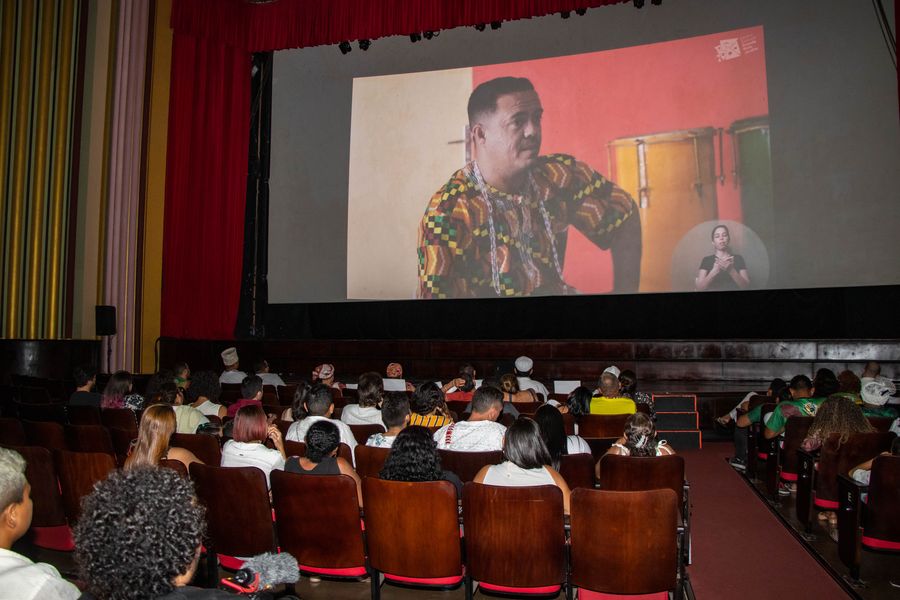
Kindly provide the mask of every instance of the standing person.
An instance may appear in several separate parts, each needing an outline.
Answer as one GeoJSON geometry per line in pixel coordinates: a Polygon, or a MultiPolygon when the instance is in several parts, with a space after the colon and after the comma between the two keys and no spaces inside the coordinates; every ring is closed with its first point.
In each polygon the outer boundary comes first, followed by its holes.
{"type": "Polygon", "coordinates": [[[69,405],[76,406],[91,406],[100,407],[102,398],[100,394],[93,391],[96,385],[96,369],[89,365],[75,367],[73,374],[76,389],[69,398],[69,405]]]}
{"type": "Polygon", "coordinates": [[[270,367],[268,363],[265,359],[260,359],[255,362],[254,368],[255,374],[261,378],[264,385],[281,386],[285,386],[285,383],[278,373],[273,373],[270,371],[270,367]]]}
{"type": "Polygon", "coordinates": [[[713,228],[711,236],[714,253],[703,258],[700,264],[695,282],[695,287],[698,291],[709,290],[722,290],[745,289],[750,286],[750,280],[746,265],[742,256],[733,252],[730,247],[731,238],[729,229],[725,224],[719,224],[713,228]]]}
{"type": "Polygon", "coordinates": [[[533,370],[533,360],[526,356],[519,356],[515,362],[515,372],[520,390],[533,390],[538,393],[543,395],[543,402],[550,396],[548,390],[544,384],[532,378],[533,370]]]}
{"type": "Polygon", "coordinates": [[[30,559],[11,550],[13,544],[29,530],[33,514],[33,503],[31,497],[31,488],[25,476],[26,462],[20,454],[10,449],[0,447],[0,597],[21,600],[73,600],[79,598],[81,593],[76,586],[62,578],[56,568],[46,563],[33,563],[30,559]]]}
{"type": "Polygon", "coordinates": [[[479,84],[469,97],[467,110],[473,160],[451,176],[449,181],[432,196],[419,227],[417,256],[419,276],[418,298],[499,297],[560,294],[570,291],[562,276],[569,225],[575,227],[597,246],[611,251],[614,268],[614,292],[637,292],[641,254],[641,226],[636,204],[627,193],[583,163],[565,154],[541,156],[543,106],[532,82],[525,78],[501,77],[479,84]]]}
{"type": "Polygon", "coordinates": [[[472,411],[468,420],[443,426],[434,433],[433,437],[439,449],[445,449],[457,451],[492,451],[501,450],[503,445],[503,439],[506,429],[502,424],[495,422],[503,409],[503,394],[499,389],[488,386],[483,386],[475,392],[472,402],[472,411]]]}
{"type": "Polygon", "coordinates": [[[341,415],[341,421],[349,425],[356,425],[383,424],[382,420],[381,409],[384,394],[383,381],[380,375],[375,372],[366,372],[359,377],[357,390],[358,396],[358,403],[344,406],[341,415]]]}
{"type": "Polygon", "coordinates": [[[220,383],[225,384],[240,384],[247,377],[246,373],[240,370],[239,356],[235,347],[229,347],[220,353],[225,368],[219,378],[220,383]]]}
{"type": "Polygon", "coordinates": [[[170,446],[171,435],[176,432],[176,417],[172,407],[164,404],[155,404],[148,407],[142,414],[137,437],[125,462],[124,466],[125,470],[142,467],[158,466],[160,461],[164,459],[178,460],[187,468],[194,462],[202,463],[191,451],[183,448],[170,446]]]}
{"type": "Polygon", "coordinates": [[[144,398],[139,394],[133,393],[133,379],[131,374],[126,371],[118,371],[113,374],[104,389],[101,401],[101,408],[128,408],[135,412],[139,412],[144,407],[144,398]]]}
{"type": "Polygon", "coordinates": [[[285,451],[279,427],[267,423],[266,416],[261,407],[255,406],[245,406],[238,411],[234,420],[233,439],[226,442],[222,449],[221,467],[240,467],[251,466],[259,468],[265,474],[267,486],[269,486],[269,475],[272,470],[283,470],[286,458],[285,451]],[[268,448],[263,444],[267,439],[271,440],[275,448],[268,448]]]}

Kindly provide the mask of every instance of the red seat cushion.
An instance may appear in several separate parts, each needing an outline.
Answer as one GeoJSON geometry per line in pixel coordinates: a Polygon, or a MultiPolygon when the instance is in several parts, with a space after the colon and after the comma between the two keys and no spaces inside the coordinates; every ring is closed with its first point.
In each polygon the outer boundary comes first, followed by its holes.
{"type": "Polygon", "coordinates": [[[668,600],[668,592],[660,592],[648,594],[626,595],[621,595],[598,592],[583,589],[579,589],[578,594],[579,600],[668,600]]]}
{"type": "Polygon", "coordinates": [[[407,577],[385,573],[384,574],[385,579],[401,583],[425,586],[455,586],[461,584],[464,576],[462,574],[455,576],[432,578],[419,578],[407,577]]]}
{"type": "Polygon", "coordinates": [[[556,585],[532,587],[514,587],[498,585],[483,582],[479,582],[479,586],[486,590],[512,594],[537,595],[542,595],[557,594],[561,588],[561,585],[556,585]]]}
{"type": "Polygon", "coordinates": [[[368,572],[364,566],[341,568],[332,568],[316,567],[303,565],[299,565],[300,571],[313,573],[321,575],[339,577],[351,577],[355,578],[368,576],[368,572]]]}
{"type": "Polygon", "coordinates": [[[862,544],[869,548],[880,550],[885,550],[900,551],[900,542],[880,539],[862,535],[862,544]]]}
{"type": "Polygon", "coordinates": [[[33,536],[32,543],[36,546],[48,549],[65,552],[71,552],[75,550],[75,546],[70,527],[66,525],[49,527],[32,527],[31,530],[33,536]]]}

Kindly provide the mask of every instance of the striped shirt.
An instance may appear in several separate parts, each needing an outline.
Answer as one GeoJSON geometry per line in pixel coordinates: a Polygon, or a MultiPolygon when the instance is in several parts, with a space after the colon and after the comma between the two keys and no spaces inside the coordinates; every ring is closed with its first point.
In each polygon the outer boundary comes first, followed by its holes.
{"type": "Polygon", "coordinates": [[[453,421],[450,417],[433,414],[431,415],[421,415],[413,412],[410,416],[409,425],[421,426],[430,428],[435,427],[440,427],[452,423],[453,421]]]}

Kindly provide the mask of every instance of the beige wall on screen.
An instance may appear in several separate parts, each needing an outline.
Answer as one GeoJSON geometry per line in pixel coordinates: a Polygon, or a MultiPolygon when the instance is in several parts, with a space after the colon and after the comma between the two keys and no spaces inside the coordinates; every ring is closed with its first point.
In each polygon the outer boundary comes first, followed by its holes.
{"type": "Polygon", "coordinates": [[[347,295],[355,299],[414,299],[417,283],[417,230],[429,199],[465,161],[464,130],[467,121],[466,106],[472,87],[471,68],[355,79],[353,83],[348,210],[347,295]]]}

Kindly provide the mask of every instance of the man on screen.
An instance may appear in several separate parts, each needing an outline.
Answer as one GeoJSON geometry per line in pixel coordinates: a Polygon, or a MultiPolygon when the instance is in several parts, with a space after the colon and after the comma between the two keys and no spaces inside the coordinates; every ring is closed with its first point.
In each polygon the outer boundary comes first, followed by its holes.
{"type": "Polygon", "coordinates": [[[528,78],[501,77],[478,85],[469,98],[468,111],[473,160],[461,169],[431,198],[419,228],[418,248],[419,298],[511,296],[563,294],[573,291],[562,280],[568,225],[575,227],[596,245],[612,252],[615,292],[637,292],[641,253],[641,227],[634,200],[625,192],[586,165],[565,154],[540,156],[542,105],[538,95],[528,78]]]}

